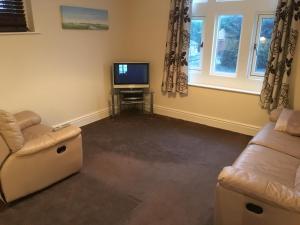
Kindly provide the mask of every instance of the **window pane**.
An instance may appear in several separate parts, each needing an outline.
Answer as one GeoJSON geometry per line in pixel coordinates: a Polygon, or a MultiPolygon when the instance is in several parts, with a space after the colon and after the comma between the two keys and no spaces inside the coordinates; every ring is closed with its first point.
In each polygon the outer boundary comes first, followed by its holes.
{"type": "Polygon", "coordinates": [[[243,1],[245,0],[216,0],[216,2],[238,2],[243,1]]]}
{"type": "Polygon", "coordinates": [[[191,26],[190,48],[189,57],[189,68],[192,69],[201,69],[202,67],[202,60],[203,40],[203,34],[204,20],[202,19],[192,19],[191,26]]]}
{"type": "Polygon", "coordinates": [[[215,52],[213,60],[214,68],[214,72],[218,73],[227,74],[235,74],[237,67],[237,62],[239,51],[240,40],[242,23],[243,17],[240,15],[223,15],[218,17],[217,37],[215,45],[215,52]]]}
{"type": "Polygon", "coordinates": [[[207,3],[209,1],[207,0],[193,0],[193,3],[207,3]]]}
{"type": "Polygon", "coordinates": [[[261,18],[260,21],[259,34],[257,42],[256,53],[256,58],[255,73],[258,75],[264,75],[266,69],[268,57],[270,45],[271,43],[272,33],[274,25],[274,18],[261,18]]]}

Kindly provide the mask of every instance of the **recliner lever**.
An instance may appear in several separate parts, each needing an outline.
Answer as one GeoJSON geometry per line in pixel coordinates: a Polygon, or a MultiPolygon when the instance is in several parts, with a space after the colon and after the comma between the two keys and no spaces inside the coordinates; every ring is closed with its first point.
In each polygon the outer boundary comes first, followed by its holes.
{"type": "Polygon", "coordinates": [[[251,203],[247,203],[246,206],[246,208],[247,210],[252,212],[256,214],[262,214],[264,210],[263,209],[263,208],[255,204],[251,203]]]}
{"type": "Polygon", "coordinates": [[[57,148],[57,153],[60,154],[66,151],[67,147],[65,145],[57,148]]]}

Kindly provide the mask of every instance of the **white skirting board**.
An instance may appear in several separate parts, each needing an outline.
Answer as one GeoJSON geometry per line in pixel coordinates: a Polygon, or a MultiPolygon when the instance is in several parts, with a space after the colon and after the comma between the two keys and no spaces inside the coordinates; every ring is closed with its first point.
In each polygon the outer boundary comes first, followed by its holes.
{"type": "MultiPolygon", "coordinates": [[[[184,120],[201,124],[222,129],[240,133],[253,136],[262,128],[257,126],[242,123],[234,121],[226,120],[220,118],[208,116],[191,112],[166,107],[157,105],[154,105],[154,113],[161,115],[184,120]]],[[[52,127],[59,127],[63,126],[67,124],[72,124],[81,127],[100,120],[106,118],[110,116],[110,112],[109,108],[107,108],[91,113],[82,116],[65,122],[52,127]]]]}
{"type": "Polygon", "coordinates": [[[201,124],[226,130],[228,130],[248,135],[253,136],[262,128],[257,126],[246,124],[234,121],[226,120],[220,118],[208,116],[186,111],[166,107],[157,105],[155,105],[154,108],[154,113],[157,114],[175,118],[184,120],[201,124]]]}
{"type": "Polygon", "coordinates": [[[81,127],[92,123],[108,117],[110,116],[110,113],[109,108],[107,108],[91,113],[73,119],[53,126],[54,128],[56,127],[60,127],[69,124],[75,125],[79,127],[81,127]]]}

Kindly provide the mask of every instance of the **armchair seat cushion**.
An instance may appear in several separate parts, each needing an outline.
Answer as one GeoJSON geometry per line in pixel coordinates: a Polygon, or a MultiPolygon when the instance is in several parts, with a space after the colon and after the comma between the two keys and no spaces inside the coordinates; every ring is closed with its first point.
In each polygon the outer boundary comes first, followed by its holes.
{"type": "Polygon", "coordinates": [[[23,130],[22,130],[24,138],[25,138],[25,143],[33,139],[39,138],[47,133],[52,131],[52,128],[48,126],[41,124],[37,124],[39,125],[32,126],[27,128],[23,130]]]}

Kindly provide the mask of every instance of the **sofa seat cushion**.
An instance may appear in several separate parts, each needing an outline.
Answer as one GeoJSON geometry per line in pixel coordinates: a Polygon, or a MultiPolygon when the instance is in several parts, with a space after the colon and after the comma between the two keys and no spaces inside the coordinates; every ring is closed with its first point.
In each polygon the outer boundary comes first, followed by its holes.
{"type": "Polygon", "coordinates": [[[255,145],[249,145],[234,163],[233,167],[243,171],[246,171],[252,174],[262,177],[267,177],[268,180],[280,183],[292,189],[296,188],[295,187],[296,172],[300,165],[300,160],[296,158],[280,152],[267,148],[263,146],[255,145]]]}
{"type": "Polygon", "coordinates": [[[23,130],[23,134],[26,142],[30,141],[30,140],[38,138],[51,131],[52,129],[51,127],[41,124],[37,124],[39,125],[32,126],[27,128],[23,130]]]}
{"type": "Polygon", "coordinates": [[[272,149],[289,155],[297,158],[300,159],[300,137],[293,136],[279,131],[274,130],[275,126],[275,123],[268,123],[250,142],[250,144],[254,144],[264,146],[272,149]]]}

